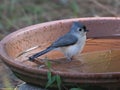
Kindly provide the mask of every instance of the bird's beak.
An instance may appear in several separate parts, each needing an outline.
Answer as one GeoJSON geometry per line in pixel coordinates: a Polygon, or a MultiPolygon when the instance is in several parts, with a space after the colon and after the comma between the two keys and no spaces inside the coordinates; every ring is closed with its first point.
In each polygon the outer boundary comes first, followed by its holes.
{"type": "Polygon", "coordinates": [[[84,30],[84,32],[89,32],[89,30],[84,30]]]}

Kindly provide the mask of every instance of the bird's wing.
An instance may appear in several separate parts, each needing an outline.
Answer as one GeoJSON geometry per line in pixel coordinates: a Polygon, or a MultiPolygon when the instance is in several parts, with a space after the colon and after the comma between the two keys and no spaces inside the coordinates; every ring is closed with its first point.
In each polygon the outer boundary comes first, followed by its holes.
{"type": "Polygon", "coordinates": [[[71,34],[67,34],[61,37],[52,44],[51,46],[57,48],[58,47],[62,47],[71,45],[75,44],[78,40],[78,38],[71,34]]]}

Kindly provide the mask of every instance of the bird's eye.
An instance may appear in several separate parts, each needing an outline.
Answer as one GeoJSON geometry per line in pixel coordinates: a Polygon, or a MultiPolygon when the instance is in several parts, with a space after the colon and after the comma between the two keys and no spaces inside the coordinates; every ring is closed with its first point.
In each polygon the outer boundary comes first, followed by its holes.
{"type": "Polygon", "coordinates": [[[82,31],[81,27],[80,29],[79,27],[79,31],[82,31]]]}

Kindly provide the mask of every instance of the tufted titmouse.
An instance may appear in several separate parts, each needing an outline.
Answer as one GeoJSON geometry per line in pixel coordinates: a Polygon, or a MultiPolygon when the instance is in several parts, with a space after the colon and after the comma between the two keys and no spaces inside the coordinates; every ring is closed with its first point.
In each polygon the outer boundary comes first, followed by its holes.
{"type": "Polygon", "coordinates": [[[68,61],[71,61],[72,60],[72,56],[73,56],[78,53],[79,50],[81,52],[85,44],[86,38],[86,32],[88,32],[88,29],[87,31],[86,26],[79,22],[73,22],[73,24],[69,32],[67,33],[63,36],[59,38],[49,46],[49,47],[42,51],[37,53],[30,57],[29,58],[30,61],[34,61],[35,59],[36,58],[52,50],[56,50],[55,49],[59,50],[64,54],[68,61]]]}

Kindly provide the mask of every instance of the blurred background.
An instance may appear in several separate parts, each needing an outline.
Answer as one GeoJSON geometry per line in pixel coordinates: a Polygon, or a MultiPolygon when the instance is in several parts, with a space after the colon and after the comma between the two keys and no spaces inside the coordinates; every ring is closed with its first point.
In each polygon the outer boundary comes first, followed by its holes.
{"type": "MultiPolygon", "coordinates": [[[[5,36],[12,32],[24,27],[35,24],[44,22],[56,20],[73,18],[92,17],[119,17],[120,15],[120,0],[0,0],[0,40],[5,36]]],[[[9,87],[14,87],[22,82],[23,81],[18,80],[4,64],[0,60],[0,88],[9,87]]]]}

